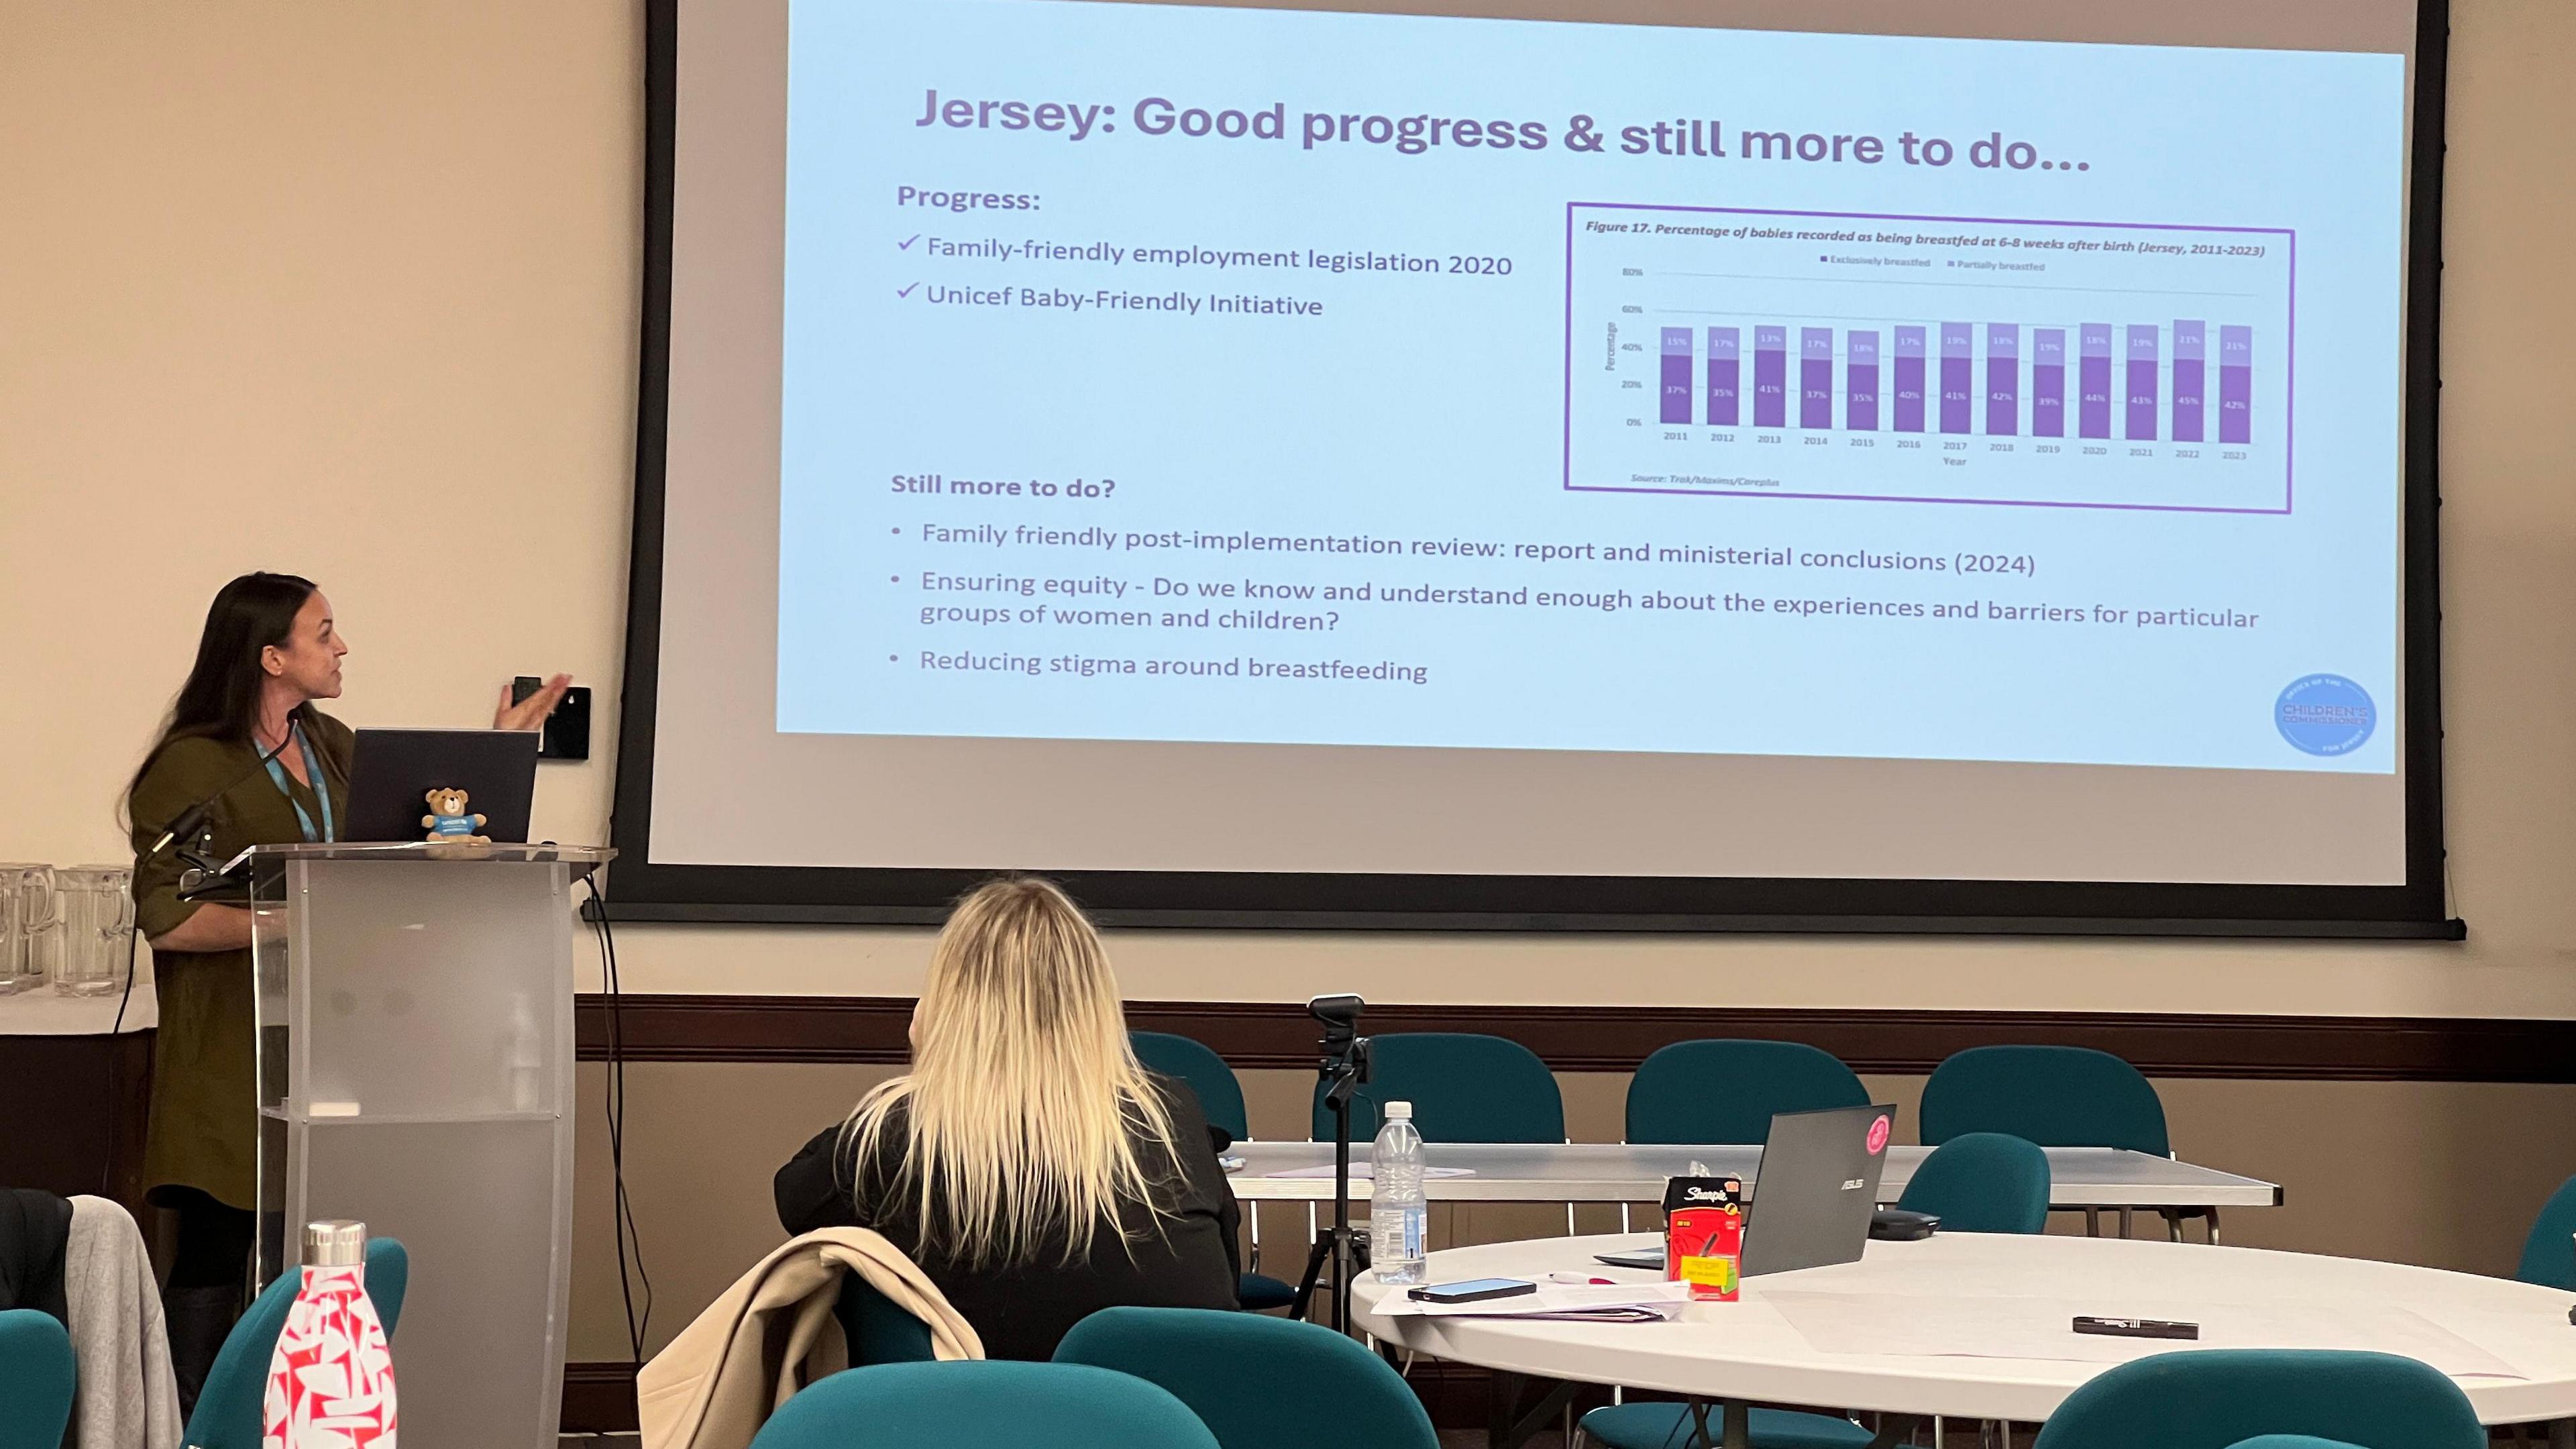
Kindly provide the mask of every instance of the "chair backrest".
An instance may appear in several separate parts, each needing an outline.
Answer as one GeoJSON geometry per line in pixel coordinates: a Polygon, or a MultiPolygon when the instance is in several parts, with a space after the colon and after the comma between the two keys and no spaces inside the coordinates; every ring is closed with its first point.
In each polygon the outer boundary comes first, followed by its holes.
{"type": "Polygon", "coordinates": [[[1168,1033],[1131,1030],[1130,1039],[1137,1057],[1148,1070],[1181,1080],[1193,1090],[1206,1121],[1240,1141],[1248,1137],[1248,1117],[1239,1082],[1229,1065],[1213,1050],[1192,1038],[1168,1033]]]}
{"type": "Polygon", "coordinates": [[[1970,1048],[1943,1060],[1926,1081],[1919,1114],[1921,1141],[1936,1146],[1966,1132],[2003,1132],[2043,1146],[2103,1146],[2167,1156],[2171,1151],[2163,1107],[2151,1083],[2130,1064],[2111,1054],[2086,1048],[2012,1045],[1970,1048]]]}
{"type": "Polygon", "coordinates": [[[1997,1133],[1967,1133],[1952,1139],[1932,1151],[1917,1168],[1900,1198],[1898,1207],[1939,1216],[1943,1232],[2036,1234],[2045,1231],[2051,1193],[2051,1176],[2047,1157],[2039,1147],[2023,1139],[1997,1133]]]}
{"type": "Polygon", "coordinates": [[[1774,1114],[1871,1105],[1872,1098],[1855,1073],[1832,1054],[1802,1043],[1743,1039],[1708,1039],[1676,1043],[1660,1048],[1641,1062],[1630,1083],[1626,1100],[1626,1140],[1631,1143],[1759,1144],[1766,1141],[1774,1114]]]}
{"type": "Polygon", "coordinates": [[[2110,1368],[2068,1396],[2042,1429],[2034,1449],[2227,1449],[2253,1436],[2303,1432],[2367,1449],[2484,1449],[2489,1438],[2461,1389],[2442,1373],[2416,1360],[2386,1354],[2319,1350],[2212,1350],[2166,1353],[2110,1368]]]}
{"type": "Polygon", "coordinates": [[[1048,1449],[1218,1449],[1216,1441],[1194,1413],[1165,1390],[1140,1378],[1085,1365],[978,1360],[871,1366],[828,1376],[794,1395],[772,1415],[752,1441],[752,1449],[984,1449],[997,1445],[1044,1445],[1048,1449]]]}
{"type": "MultiPolygon", "coordinates": [[[[1534,1053],[1507,1038],[1468,1033],[1398,1033],[1373,1037],[1373,1080],[1355,1095],[1351,1115],[1354,1141],[1371,1140],[1379,1128],[1378,1103],[1410,1100],[1415,1124],[1432,1143],[1562,1143],[1565,1139],[1562,1100],[1552,1073],[1534,1053]]],[[[1317,1141],[1330,1141],[1334,1127],[1319,1081],[1313,1100],[1312,1135],[1317,1141]]]]}
{"type": "Polygon", "coordinates": [[[1438,1449],[1439,1438],[1413,1390],[1386,1363],[1354,1340],[1313,1323],[1206,1309],[1115,1307],[1092,1313],[1075,1326],[1056,1349],[1055,1361],[1112,1369],[1157,1383],[1187,1404],[1214,1434],[1222,1449],[1299,1449],[1328,1444],[1340,1449],[1438,1449]]]}
{"type": "MultiPolygon", "coordinates": [[[[271,1283],[233,1326],[209,1371],[186,1426],[186,1443],[193,1449],[261,1449],[264,1388],[275,1346],[302,1281],[300,1270],[290,1270],[271,1283]]],[[[371,1238],[367,1244],[366,1287],[390,1341],[397,1326],[407,1289],[408,1257],[403,1245],[394,1238],[371,1238]]]]}
{"type": "Polygon", "coordinates": [[[76,1392],[75,1360],[67,1331],[51,1314],[31,1309],[0,1310],[0,1449],[59,1449],[76,1392]]]}
{"type": "Polygon", "coordinates": [[[2520,1281],[2576,1292],[2576,1177],[2571,1177],[2546,1201],[2527,1236],[2516,1274],[2520,1281]]]}

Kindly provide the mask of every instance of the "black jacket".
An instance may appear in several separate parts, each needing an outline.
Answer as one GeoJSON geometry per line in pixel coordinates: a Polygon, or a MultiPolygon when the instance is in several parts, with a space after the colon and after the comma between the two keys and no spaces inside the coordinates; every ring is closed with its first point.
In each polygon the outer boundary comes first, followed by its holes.
{"type": "Polygon", "coordinates": [[[1239,1207],[1217,1159],[1215,1142],[1192,1093],[1166,1078],[1154,1077],[1169,1112],[1180,1159],[1177,1168],[1160,1149],[1138,1141],[1147,1174],[1167,1182],[1160,1218],[1143,1202],[1124,1203],[1120,1216],[1125,1242],[1103,1222],[1068,1263],[1056,1249],[1041,1250],[1033,1261],[971,1270],[922,1249],[912,1182],[899,1181],[900,1115],[889,1123],[879,1154],[857,1172],[839,1152],[840,1124],[821,1131],[774,1176],[774,1191],[781,1225],[792,1235],[835,1226],[871,1227],[912,1257],[980,1336],[988,1358],[1046,1361],[1071,1326],[1098,1308],[1121,1305],[1237,1308],[1239,1207]]]}
{"type": "Polygon", "coordinates": [[[71,1206],[67,1198],[34,1189],[0,1189],[0,1309],[35,1309],[67,1324],[65,1262],[71,1206]]]}

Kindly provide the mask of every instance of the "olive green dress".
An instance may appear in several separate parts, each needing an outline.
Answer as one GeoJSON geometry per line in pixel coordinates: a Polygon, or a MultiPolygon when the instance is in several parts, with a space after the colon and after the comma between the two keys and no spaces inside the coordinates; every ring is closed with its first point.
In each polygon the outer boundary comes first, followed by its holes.
{"type": "MultiPolygon", "coordinates": [[[[253,977],[249,950],[219,952],[155,952],[153,965],[159,1012],[144,1178],[148,1188],[193,1187],[239,1209],[256,1210],[256,1127],[253,977]]],[[[137,782],[129,802],[137,860],[133,881],[136,928],[147,940],[176,928],[199,907],[176,896],[183,864],[172,849],[147,862],[141,854],[194,803],[222,789],[200,838],[203,854],[220,863],[253,845],[295,843],[305,838],[294,807],[248,744],[187,737],[164,745],[137,782]]],[[[298,714],[329,789],[333,836],[344,819],[352,735],[350,729],[306,706],[298,714]]],[[[295,799],[319,826],[324,806],[311,788],[285,773],[295,799]]]]}

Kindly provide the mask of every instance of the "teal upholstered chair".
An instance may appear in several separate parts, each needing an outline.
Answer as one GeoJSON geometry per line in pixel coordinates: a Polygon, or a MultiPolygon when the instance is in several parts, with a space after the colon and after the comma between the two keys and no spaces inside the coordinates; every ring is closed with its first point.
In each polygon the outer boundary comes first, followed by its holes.
{"type": "Polygon", "coordinates": [[[63,1440],[76,1390],[75,1359],[64,1325],[42,1310],[17,1309],[0,1312],[0,1449],[58,1449],[63,1440]]]}
{"type": "MultiPolygon", "coordinates": [[[[1239,1082],[1229,1065],[1216,1052],[1192,1038],[1167,1033],[1137,1031],[1129,1033],[1135,1053],[1148,1070],[1183,1081],[1192,1089],[1208,1122],[1239,1141],[1248,1138],[1248,1116],[1239,1082]]],[[[1261,1257],[1257,1205],[1246,1208],[1246,1220],[1252,1229],[1252,1269],[1239,1277],[1238,1298],[1245,1308],[1260,1311],[1289,1306],[1296,1298],[1293,1285],[1258,1271],[1261,1257]]]]}
{"type": "Polygon", "coordinates": [[[2045,1152],[2026,1140],[1999,1133],[1963,1133],[1938,1147],[1916,1168],[1897,1206],[1939,1217],[1941,1232],[2037,1234],[2045,1230],[2051,1192],[2051,1175],[2045,1152]]]}
{"type": "Polygon", "coordinates": [[[1229,1065],[1216,1052],[1192,1038],[1171,1033],[1132,1031],[1129,1036],[1137,1058],[1150,1071],[1180,1080],[1191,1088],[1208,1123],[1240,1141],[1249,1137],[1248,1117],[1239,1082],[1229,1065]]]}
{"type": "Polygon", "coordinates": [[[1936,1146],[1966,1132],[2003,1132],[2044,1146],[2104,1146],[2170,1157],[2171,1151],[2164,1111],[2152,1084],[2129,1063],[2108,1053],[2077,1047],[2012,1045],[1970,1048],[1941,1061],[1925,1084],[1920,1113],[1922,1142],[1936,1146]]]}
{"type": "Polygon", "coordinates": [[[1047,1449],[1217,1449],[1217,1441],[1191,1410],[1167,1391],[1140,1378],[1084,1365],[979,1360],[879,1365],[827,1376],[796,1394],[773,1414],[752,1441],[752,1449],[986,1449],[998,1445],[1043,1445],[1047,1449]]]}
{"type": "Polygon", "coordinates": [[[1871,1105],[1871,1095],[1850,1068],[1831,1054],[1798,1042],[1710,1038],[1670,1044],[1645,1057],[1632,1078],[1626,1098],[1626,1140],[1631,1143],[1696,1144],[1758,1144],[1766,1141],[1771,1119],[1775,1114],[1871,1105]]]}
{"type": "Polygon", "coordinates": [[[844,1331],[850,1363],[853,1367],[882,1364],[934,1361],[935,1354],[929,1325],[898,1306],[859,1274],[845,1274],[834,1312],[844,1331]]]}
{"type": "Polygon", "coordinates": [[[2527,1236],[2516,1274],[2520,1281],[2576,1292],[2576,1177],[2571,1177],[2546,1201],[2527,1236]]]}
{"type": "Polygon", "coordinates": [[[2162,1354],[2111,1368],[2071,1394],[2041,1430],[2035,1449],[2228,1449],[2254,1436],[2303,1433],[2367,1449],[2484,1449],[2489,1437],[2464,1394],[2446,1375],[2416,1360],[2378,1353],[2288,1350],[2201,1350],[2162,1354]]]}
{"type": "Polygon", "coordinates": [[[1306,1322],[1195,1309],[1115,1307],[1093,1313],[1075,1326],[1056,1350],[1055,1361],[1115,1370],[1156,1383],[1180,1399],[1212,1430],[1221,1449],[1304,1449],[1325,1444],[1340,1449],[1438,1449],[1438,1436],[1410,1386],[1386,1363],[1348,1337],[1306,1322]]]}
{"type": "MultiPolygon", "coordinates": [[[[1379,1129],[1378,1104],[1388,1101],[1411,1101],[1414,1122],[1428,1143],[1562,1143],[1566,1140],[1561,1095],[1551,1071],[1534,1053],[1507,1038],[1469,1033],[1397,1033],[1373,1037],[1373,1080],[1356,1093],[1350,1113],[1354,1142],[1368,1143],[1379,1129]]],[[[1334,1125],[1319,1082],[1313,1100],[1312,1133],[1316,1141],[1331,1141],[1334,1125]]]]}
{"type": "MultiPolygon", "coordinates": [[[[2028,1142],[1998,1134],[1966,1134],[1936,1149],[1918,1168],[1901,1199],[1900,1206],[1941,1216],[1943,1232],[2036,1233],[2044,1231],[2051,1178],[2044,1152],[2028,1142]]],[[[1582,1434],[1609,1449],[1679,1449],[1694,1442],[1695,1427],[1688,1408],[1665,1401],[1617,1404],[1592,1411],[1580,1423],[1582,1434]]],[[[1872,1441],[1872,1433],[1847,1419],[1825,1414],[1757,1408],[1750,1412],[1750,1442],[1759,1449],[1862,1449],[1872,1441]]]]}
{"type": "MultiPolygon", "coordinates": [[[[291,1269],[269,1285],[231,1329],[211,1368],[187,1422],[185,1442],[189,1449],[261,1449],[264,1386],[276,1343],[301,1283],[301,1270],[291,1269]]],[[[393,1238],[371,1238],[366,1246],[366,1288],[391,1341],[397,1326],[407,1290],[408,1256],[402,1244],[393,1238]]]]}
{"type": "MultiPolygon", "coordinates": [[[[1925,1145],[1937,1146],[1966,1132],[1996,1132],[2016,1136],[2044,1147],[2109,1147],[2168,1157],[2172,1155],[2165,1113],[2154,1087],[2136,1068],[2117,1056],[2088,1048],[2036,1045],[1972,1047],[1940,1062],[1926,1083],[1920,1109],[1920,1137],[1925,1145]]],[[[2182,1218],[2205,1217],[2214,1242],[2218,1219],[2214,1208],[2160,1209],[2172,1237],[2179,1238],[2182,1218]]],[[[2087,1209],[2088,1228],[2098,1230],[2098,1209],[2087,1209]]],[[[2122,1228],[2126,1235],[2130,1215],[2123,1209],[2122,1228]]]]}

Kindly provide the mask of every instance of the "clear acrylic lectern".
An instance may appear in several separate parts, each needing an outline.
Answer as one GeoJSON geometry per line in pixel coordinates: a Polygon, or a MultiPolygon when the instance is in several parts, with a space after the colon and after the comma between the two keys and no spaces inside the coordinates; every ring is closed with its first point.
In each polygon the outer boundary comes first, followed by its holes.
{"type": "Polygon", "coordinates": [[[263,845],[239,858],[251,881],[260,1122],[258,1282],[289,1270],[297,1225],[320,1218],[353,1218],[407,1246],[411,1276],[392,1346],[408,1449],[551,1448],[557,1440],[568,1291],[574,1150],[571,886],[614,852],[589,847],[423,844],[263,845]]]}

